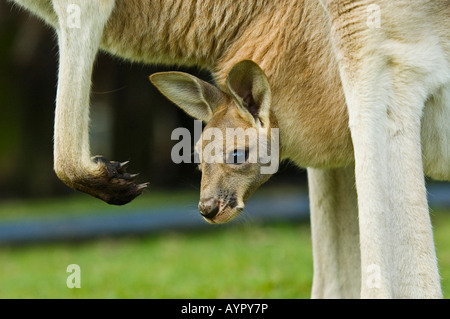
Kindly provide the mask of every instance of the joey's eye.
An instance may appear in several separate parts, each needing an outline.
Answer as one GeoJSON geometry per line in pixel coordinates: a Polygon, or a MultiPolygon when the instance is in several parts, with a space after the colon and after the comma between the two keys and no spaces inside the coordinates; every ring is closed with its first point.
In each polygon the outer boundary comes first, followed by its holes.
{"type": "Polygon", "coordinates": [[[238,165],[245,163],[248,159],[249,155],[249,151],[246,149],[235,149],[233,152],[229,153],[229,155],[227,159],[227,163],[229,164],[238,165]]]}

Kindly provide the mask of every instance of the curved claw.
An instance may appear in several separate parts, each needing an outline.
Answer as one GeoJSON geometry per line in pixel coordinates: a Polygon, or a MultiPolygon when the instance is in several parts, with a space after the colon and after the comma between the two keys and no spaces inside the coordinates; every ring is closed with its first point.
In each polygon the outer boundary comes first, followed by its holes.
{"type": "Polygon", "coordinates": [[[149,183],[142,183],[144,184],[140,184],[137,186],[139,190],[145,190],[147,187],[148,189],[149,183]]]}
{"type": "Polygon", "coordinates": [[[128,203],[138,196],[147,188],[148,184],[146,183],[137,185],[133,180],[140,174],[130,174],[125,172],[126,167],[129,163],[129,161],[121,163],[119,162],[112,162],[101,156],[96,156],[91,159],[99,165],[98,174],[85,176],[73,182],[73,188],[91,195],[113,205],[123,205],[128,203]]]}
{"type": "Polygon", "coordinates": [[[131,161],[128,161],[120,163],[119,168],[121,169],[125,169],[128,165],[130,162],[131,161]]]}

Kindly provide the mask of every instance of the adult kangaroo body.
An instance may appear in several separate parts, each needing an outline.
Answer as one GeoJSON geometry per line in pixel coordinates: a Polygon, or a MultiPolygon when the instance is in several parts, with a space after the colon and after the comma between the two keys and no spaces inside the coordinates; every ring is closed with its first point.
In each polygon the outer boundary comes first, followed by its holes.
{"type": "Polygon", "coordinates": [[[313,297],[440,297],[441,293],[425,190],[423,172],[442,180],[450,180],[450,115],[449,20],[450,6],[447,1],[377,1],[377,7],[382,18],[380,28],[368,25],[371,1],[291,0],[243,1],[207,0],[203,1],[167,0],[74,0],[69,3],[62,0],[13,0],[40,16],[57,30],[60,50],[60,64],[58,90],[56,101],[54,163],[57,176],[69,186],[115,204],[127,203],[141,193],[146,184],[136,185],[120,163],[91,157],[88,134],[90,81],[96,53],[100,49],[136,62],[193,65],[209,69],[222,90],[227,91],[226,79],[232,67],[242,60],[254,60],[266,74],[271,90],[271,111],[279,122],[281,143],[280,155],[309,170],[315,267],[313,297]],[[375,270],[377,279],[374,285],[371,280],[375,270]]]}

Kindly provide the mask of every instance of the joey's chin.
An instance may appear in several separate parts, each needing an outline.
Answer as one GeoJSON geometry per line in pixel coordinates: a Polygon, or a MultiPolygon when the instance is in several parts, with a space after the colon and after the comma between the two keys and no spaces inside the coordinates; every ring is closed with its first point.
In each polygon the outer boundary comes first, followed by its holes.
{"type": "Polygon", "coordinates": [[[244,206],[237,206],[233,208],[227,206],[222,209],[212,218],[203,217],[208,223],[213,224],[223,224],[229,222],[239,215],[244,209],[244,206]]]}

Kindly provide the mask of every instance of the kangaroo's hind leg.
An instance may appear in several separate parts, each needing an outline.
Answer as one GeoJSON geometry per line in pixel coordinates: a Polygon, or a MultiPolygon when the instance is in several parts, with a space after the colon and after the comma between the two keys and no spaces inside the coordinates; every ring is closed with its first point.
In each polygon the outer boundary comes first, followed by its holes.
{"type": "MultiPolygon", "coordinates": [[[[440,281],[426,194],[422,156],[421,122],[424,106],[429,96],[448,81],[449,67],[434,27],[427,23],[429,17],[412,6],[420,2],[386,1],[377,1],[383,16],[383,29],[368,27],[365,13],[372,1],[341,1],[321,0],[330,17],[332,39],[339,62],[341,78],[346,98],[355,157],[355,178],[357,187],[361,258],[361,298],[442,298],[440,281]],[[391,36],[393,30],[401,30],[399,38],[391,36]],[[413,17],[421,19],[419,24],[413,17]]],[[[422,3],[429,6],[431,1],[422,3]]]]}
{"type": "Polygon", "coordinates": [[[425,173],[432,178],[438,180],[450,181],[450,82],[442,87],[434,94],[427,101],[422,119],[422,128],[421,133],[422,145],[422,149],[425,173]]]}
{"type": "Polygon", "coordinates": [[[53,6],[58,18],[58,33],[60,61],[58,85],[56,103],[54,135],[54,168],[59,178],[70,187],[84,192],[101,199],[111,204],[124,205],[140,194],[147,184],[136,185],[133,180],[134,176],[124,172],[124,165],[116,162],[111,162],[101,157],[91,158],[89,140],[89,99],[91,79],[93,65],[104,29],[114,7],[115,1],[111,0],[93,1],[75,0],[68,2],[64,0],[53,0],[53,6]]]}
{"type": "Polygon", "coordinates": [[[311,218],[312,243],[313,247],[314,271],[312,298],[360,298],[361,280],[358,215],[357,206],[357,198],[355,185],[354,166],[348,167],[328,170],[308,168],[308,178],[311,218]]]}

